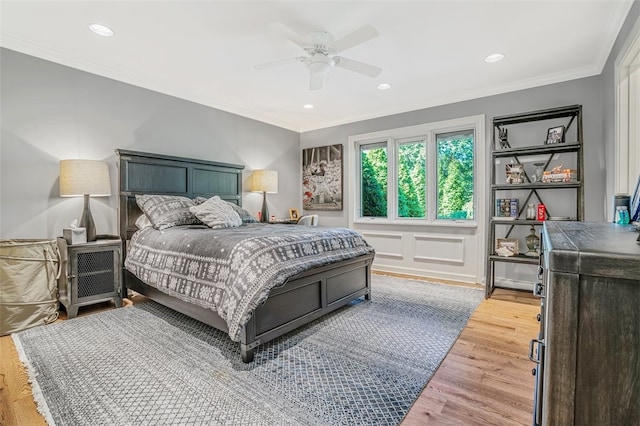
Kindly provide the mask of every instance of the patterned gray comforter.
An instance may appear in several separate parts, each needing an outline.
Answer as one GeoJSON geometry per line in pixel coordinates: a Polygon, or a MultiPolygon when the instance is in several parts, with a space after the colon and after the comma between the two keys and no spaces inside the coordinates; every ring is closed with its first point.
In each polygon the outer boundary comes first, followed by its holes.
{"type": "Polygon", "coordinates": [[[146,228],[135,233],[130,242],[125,263],[126,268],[144,282],[155,287],[161,291],[188,302],[216,311],[221,318],[226,321],[231,339],[238,342],[243,325],[248,322],[254,309],[265,301],[271,289],[284,284],[287,279],[305,270],[370,253],[374,251],[358,233],[350,229],[264,224],[248,224],[237,228],[221,229],[199,228],[184,226],[161,230],[146,228]]]}

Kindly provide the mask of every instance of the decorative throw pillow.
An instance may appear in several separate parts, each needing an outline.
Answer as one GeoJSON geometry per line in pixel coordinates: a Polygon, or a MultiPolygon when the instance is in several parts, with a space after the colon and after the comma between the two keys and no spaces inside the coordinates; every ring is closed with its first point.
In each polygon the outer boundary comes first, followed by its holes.
{"type": "Polygon", "coordinates": [[[204,197],[199,196],[193,199],[195,205],[199,205],[202,204],[208,200],[208,199],[204,197]]]}
{"type": "Polygon", "coordinates": [[[201,224],[198,218],[188,209],[196,204],[188,197],[164,195],[136,195],[136,201],[138,205],[151,222],[155,228],[160,230],[183,225],[201,224]]]}
{"type": "Polygon", "coordinates": [[[245,209],[233,203],[227,203],[231,205],[231,206],[241,218],[243,224],[252,223],[258,223],[257,219],[256,219],[245,209]]]}
{"type": "Polygon", "coordinates": [[[213,229],[236,227],[240,226],[243,223],[240,217],[229,203],[215,196],[201,204],[190,207],[190,211],[200,220],[209,227],[213,229]]]}
{"type": "Polygon", "coordinates": [[[139,229],[143,229],[149,227],[153,227],[153,225],[146,215],[144,214],[143,214],[138,217],[135,222],[135,226],[139,229]]]}
{"type": "MultiPolygon", "coordinates": [[[[257,219],[251,215],[248,211],[234,203],[226,202],[231,205],[236,212],[241,218],[243,224],[252,223],[258,223],[257,219]]],[[[207,201],[207,198],[198,196],[193,200],[196,205],[199,205],[207,201]]]]}

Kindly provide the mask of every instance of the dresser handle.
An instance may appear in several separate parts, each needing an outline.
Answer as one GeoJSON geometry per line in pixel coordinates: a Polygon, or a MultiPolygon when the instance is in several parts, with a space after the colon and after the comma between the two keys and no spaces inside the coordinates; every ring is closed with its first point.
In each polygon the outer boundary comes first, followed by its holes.
{"type": "MultiPolygon", "coordinates": [[[[539,344],[537,345],[544,344],[542,340],[536,339],[531,339],[529,347],[529,351],[528,358],[533,362],[537,364],[539,364],[541,360],[535,359],[533,358],[534,344],[537,343],[539,344]]],[[[538,346],[538,350],[539,352],[539,348],[538,346]]]]}
{"type": "Polygon", "coordinates": [[[534,285],[534,290],[533,292],[534,296],[541,298],[543,297],[543,293],[544,287],[542,283],[543,282],[539,282],[534,285]]]}

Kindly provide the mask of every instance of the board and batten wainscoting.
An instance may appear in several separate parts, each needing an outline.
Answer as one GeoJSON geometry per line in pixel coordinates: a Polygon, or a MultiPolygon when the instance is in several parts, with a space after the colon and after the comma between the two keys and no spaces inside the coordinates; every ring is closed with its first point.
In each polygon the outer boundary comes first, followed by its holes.
{"type": "Polygon", "coordinates": [[[353,202],[347,203],[349,227],[361,233],[377,253],[372,267],[377,271],[412,275],[468,283],[484,283],[485,227],[486,193],[485,186],[486,116],[481,114],[349,136],[345,159],[349,200],[361,200],[359,169],[360,147],[377,144],[386,147],[388,154],[388,188],[397,187],[397,172],[395,168],[395,146],[409,140],[423,141],[426,146],[426,170],[436,170],[436,146],[438,135],[458,132],[473,134],[473,216],[468,219],[440,219],[436,217],[436,179],[428,177],[425,184],[427,197],[425,217],[398,217],[395,191],[388,190],[387,217],[360,217],[360,207],[353,202]]]}

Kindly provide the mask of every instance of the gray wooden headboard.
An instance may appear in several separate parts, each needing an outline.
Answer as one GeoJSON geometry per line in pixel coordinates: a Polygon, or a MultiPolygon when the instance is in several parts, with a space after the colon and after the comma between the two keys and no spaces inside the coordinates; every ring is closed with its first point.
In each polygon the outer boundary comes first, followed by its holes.
{"type": "Polygon", "coordinates": [[[208,198],[216,195],[225,200],[241,206],[242,200],[242,165],[232,164],[117,149],[116,151],[119,176],[119,196],[118,223],[120,235],[123,241],[127,241],[136,230],[135,221],[142,213],[136,203],[135,194],[154,194],[177,195],[193,198],[200,196],[208,198]]]}

